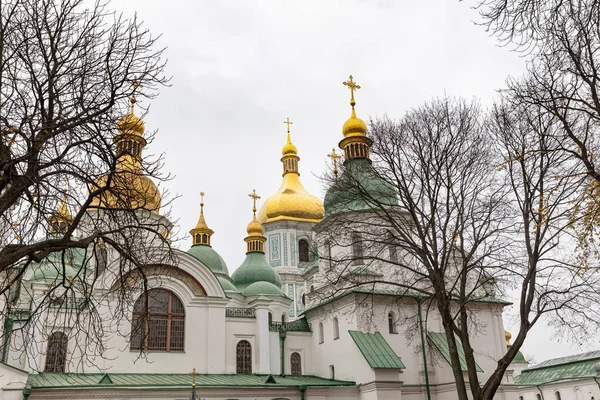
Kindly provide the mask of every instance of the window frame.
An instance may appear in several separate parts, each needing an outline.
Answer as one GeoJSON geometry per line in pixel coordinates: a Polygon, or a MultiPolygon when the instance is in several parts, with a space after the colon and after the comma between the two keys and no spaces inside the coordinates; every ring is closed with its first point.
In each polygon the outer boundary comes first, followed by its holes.
{"type": "Polygon", "coordinates": [[[392,311],[391,310],[388,314],[388,329],[390,334],[398,334],[397,324],[396,319],[395,313],[392,311]]]}
{"type": "Polygon", "coordinates": [[[66,369],[68,349],[68,336],[62,331],[55,331],[48,337],[46,355],[44,370],[45,373],[65,373],[66,369]],[[54,351],[54,347],[58,347],[58,351],[54,351]],[[62,368],[56,368],[62,363],[62,368]]]}
{"type": "Polygon", "coordinates": [[[237,342],[236,347],[236,374],[241,375],[251,375],[253,370],[252,359],[252,344],[248,340],[242,339],[237,342]],[[240,355],[240,351],[246,352],[242,355],[240,355]],[[247,365],[243,364],[247,362],[247,365]]]}
{"type": "Polygon", "coordinates": [[[318,331],[319,337],[319,344],[323,344],[324,342],[324,330],[323,323],[321,322],[319,322],[319,327],[318,325],[319,333],[318,331]]]}
{"type": "Polygon", "coordinates": [[[352,261],[353,265],[364,265],[364,255],[363,242],[361,237],[357,234],[352,234],[352,261]]]}
{"type": "Polygon", "coordinates": [[[300,353],[295,351],[290,354],[290,375],[297,376],[301,376],[302,374],[302,358],[300,353]],[[297,356],[297,360],[295,362],[294,360],[294,356],[297,356]],[[296,365],[297,369],[295,370],[294,366],[295,367],[296,365]]]}
{"type": "MultiPolygon", "coordinates": [[[[170,290],[163,288],[154,288],[140,295],[134,306],[132,322],[132,329],[130,337],[130,351],[137,351],[185,352],[185,340],[186,318],[185,307],[183,303],[175,293],[170,290]],[[156,345],[150,346],[150,340],[155,338],[152,334],[152,326],[157,326],[152,324],[153,316],[155,321],[166,321],[164,345],[156,345]],[[152,311],[152,292],[156,293],[162,290],[168,294],[167,312],[161,311],[152,311]],[[173,342],[173,321],[182,321],[181,334],[181,346],[176,346],[173,342]],[[174,303],[177,307],[177,302],[183,312],[173,312],[174,303]],[[138,334],[139,329],[139,344],[134,344],[134,335],[138,334]],[[142,304],[140,311],[135,311],[139,304],[142,304]],[[146,298],[149,300],[144,304],[146,298]],[[138,328],[135,324],[140,324],[138,328]]],[[[158,336],[161,344],[162,336],[158,336]]]]}
{"type": "Polygon", "coordinates": [[[336,340],[340,338],[339,331],[339,322],[337,317],[334,317],[333,322],[333,339],[336,340]]]}
{"type": "Polygon", "coordinates": [[[310,248],[308,240],[306,238],[302,238],[298,240],[298,262],[301,263],[309,262],[310,260],[310,248]]]}

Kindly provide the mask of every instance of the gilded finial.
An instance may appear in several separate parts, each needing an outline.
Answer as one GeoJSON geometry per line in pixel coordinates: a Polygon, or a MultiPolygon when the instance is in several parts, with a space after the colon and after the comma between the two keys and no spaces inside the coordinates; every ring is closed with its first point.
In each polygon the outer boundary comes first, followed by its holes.
{"type": "Polygon", "coordinates": [[[511,333],[505,330],[504,334],[505,334],[506,347],[507,346],[511,346],[511,345],[510,341],[512,337],[511,333]]]}
{"type": "Polygon", "coordinates": [[[195,368],[193,368],[192,372],[190,374],[192,377],[192,387],[195,388],[196,386],[196,375],[198,375],[195,368]]]}
{"type": "Polygon", "coordinates": [[[287,124],[288,142],[289,141],[290,129],[290,125],[294,123],[291,120],[290,122],[289,116],[284,123],[285,124],[287,124]]]}
{"type": "Polygon", "coordinates": [[[260,199],[261,197],[258,195],[257,194],[255,189],[253,189],[252,193],[248,195],[249,197],[253,199],[253,211],[255,217],[256,215],[256,200],[260,199]]]}
{"type": "Polygon", "coordinates": [[[343,82],[343,84],[349,88],[351,93],[351,97],[350,106],[351,104],[353,110],[356,103],[355,99],[354,98],[354,91],[359,89],[362,87],[358,85],[353,81],[353,77],[351,74],[348,81],[343,82]]]}
{"type": "Polygon", "coordinates": [[[137,79],[138,78],[134,76],[134,78],[131,82],[132,87],[132,91],[131,95],[130,100],[131,105],[130,112],[133,116],[134,110],[134,105],[136,102],[136,92],[139,87],[141,87],[141,85],[137,79]]]}
{"type": "Polygon", "coordinates": [[[205,194],[204,192],[200,192],[201,200],[200,204],[201,208],[201,214],[203,214],[204,200],[203,201],[205,194]]]}
{"type": "Polygon", "coordinates": [[[331,158],[333,162],[333,170],[335,177],[336,181],[338,177],[338,175],[337,160],[341,158],[342,156],[337,154],[335,148],[332,148],[332,152],[330,154],[326,155],[331,158]]]}

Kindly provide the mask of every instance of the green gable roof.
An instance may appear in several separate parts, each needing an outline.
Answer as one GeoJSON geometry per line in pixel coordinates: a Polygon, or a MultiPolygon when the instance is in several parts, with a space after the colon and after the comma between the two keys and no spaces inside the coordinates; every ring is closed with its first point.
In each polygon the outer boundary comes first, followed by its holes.
{"type": "Polygon", "coordinates": [[[522,371],[522,373],[515,378],[515,383],[519,385],[536,385],[565,380],[587,378],[591,378],[596,376],[594,365],[600,361],[600,350],[594,352],[584,353],[572,356],[562,357],[548,360],[522,371]]]}
{"type": "MultiPolygon", "coordinates": [[[[183,374],[123,374],[119,373],[107,374],[77,374],[44,373],[40,374],[30,374],[26,385],[34,389],[89,388],[152,388],[159,387],[182,388],[191,388],[191,377],[189,373],[183,374]]],[[[279,376],[275,378],[276,383],[266,383],[268,375],[198,374],[196,378],[196,387],[287,387],[310,386],[324,387],[329,386],[354,386],[355,382],[328,379],[312,376],[279,376]]]]}
{"type": "MultiPolygon", "coordinates": [[[[446,334],[444,333],[440,333],[428,332],[427,337],[431,343],[435,346],[451,367],[452,365],[449,348],[447,341],[446,334]]],[[[457,339],[456,343],[459,357],[460,365],[462,371],[467,371],[467,366],[463,347],[457,339]]],[[[483,372],[482,368],[476,363],[476,368],[477,372],[483,372]]]]}
{"type": "Polygon", "coordinates": [[[400,359],[381,334],[380,332],[371,333],[367,333],[356,331],[348,331],[350,335],[366,360],[372,368],[387,368],[402,369],[406,368],[400,359]]]}

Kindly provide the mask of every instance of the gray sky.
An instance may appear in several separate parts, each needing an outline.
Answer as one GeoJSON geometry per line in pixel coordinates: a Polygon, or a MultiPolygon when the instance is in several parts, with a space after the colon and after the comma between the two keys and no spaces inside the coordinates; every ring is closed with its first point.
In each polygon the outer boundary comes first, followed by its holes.
{"type": "MultiPolygon", "coordinates": [[[[130,15],[136,12],[154,34],[162,34],[161,44],[167,46],[168,74],[173,76],[172,87],[164,89],[153,103],[145,120],[147,129],[158,131],[155,141],[146,149],[146,154],[165,153],[165,169],[175,176],[163,186],[179,197],[173,202],[172,219],[179,224],[179,247],[186,250],[192,242],[186,232],[196,225],[199,213],[199,191],[206,191],[205,214],[208,225],[215,231],[212,243],[233,272],[245,258],[245,228],[251,218],[251,201],[247,195],[255,188],[264,200],[277,191],[281,182],[281,150],[286,138],[284,119],[292,119],[292,141],[299,148],[301,180],[310,192],[322,198],[325,189],[318,178],[328,166],[327,154],[342,138],[341,127],[350,114],[349,91],[341,84],[351,73],[362,88],[357,93],[357,114],[363,120],[386,113],[394,118],[436,96],[448,95],[480,98],[484,105],[490,103],[509,75],[520,76],[524,69],[525,60],[503,47],[472,22],[478,18],[469,1],[447,0],[392,1],[388,0],[302,1],[120,0],[111,5],[130,15]]],[[[536,362],[589,349],[559,342],[548,326],[538,325],[524,344],[523,354],[535,357],[536,362]]],[[[506,315],[504,324],[513,332],[511,319],[506,315]]]]}

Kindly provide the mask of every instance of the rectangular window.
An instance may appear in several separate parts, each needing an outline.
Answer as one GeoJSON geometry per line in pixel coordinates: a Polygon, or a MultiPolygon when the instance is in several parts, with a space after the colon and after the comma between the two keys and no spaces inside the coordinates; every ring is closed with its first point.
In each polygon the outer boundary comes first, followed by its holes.
{"type": "Polygon", "coordinates": [[[361,237],[357,235],[353,235],[352,240],[352,250],[353,264],[356,265],[362,265],[363,263],[363,243],[361,237]]]}

